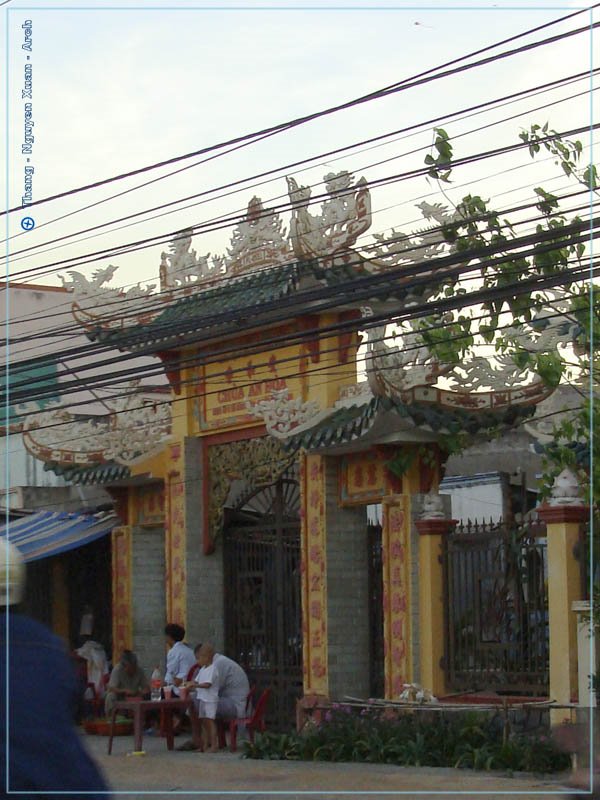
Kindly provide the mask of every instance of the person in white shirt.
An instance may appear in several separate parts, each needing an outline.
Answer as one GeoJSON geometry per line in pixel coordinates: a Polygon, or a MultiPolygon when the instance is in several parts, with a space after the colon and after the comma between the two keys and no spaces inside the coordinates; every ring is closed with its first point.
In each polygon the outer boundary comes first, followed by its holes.
{"type": "Polygon", "coordinates": [[[170,649],[167,654],[166,663],[165,685],[169,685],[173,686],[173,694],[179,695],[179,687],[187,678],[190,668],[196,664],[196,658],[193,651],[188,645],[183,642],[185,635],[185,630],[182,626],[175,623],[168,623],[165,628],[165,636],[170,649]]]}
{"type": "MultiPolygon", "coordinates": [[[[246,713],[246,704],[249,692],[249,683],[248,678],[241,666],[231,659],[221,654],[215,653],[213,644],[206,643],[197,645],[194,650],[199,666],[204,653],[209,654],[213,670],[211,678],[212,704],[216,693],[217,698],[216,709],[216,719],[244,718],[246,713]]],[[[202,740],[202,728],[199,717],[200,711],[197,703],[196,707],[197,713],[192,714],[192,739],[181,745],[177,750],[201,750],[203,745],[202,740]]],[[[187,684],[188,688],[193,688],[200,679],[197,675],[195,681],[187,684]]]]}
{"type": "Polygon", "coordinates": [[[196,656],[200,669],[193,681],[186,683],[188,687],[196,689],[196,700],[198,720],[200,724],[201,748],[204,752],[218,752],[218,745],[217,730],[215,720],[219,698],[219,689],[215,679],[214,650],[211,645],[205,644],[196,649],[196,656]]]}
{"type": "Polygon", "coordinates": [[[215,669],[215,681],[218,687],[219,697],[217,716],[224,719],[243,718],[246,713],[246,703],[250,689],[248,677],[242,667],[235,661],[219,653],[214,653],[213,662],[215,669]]]}

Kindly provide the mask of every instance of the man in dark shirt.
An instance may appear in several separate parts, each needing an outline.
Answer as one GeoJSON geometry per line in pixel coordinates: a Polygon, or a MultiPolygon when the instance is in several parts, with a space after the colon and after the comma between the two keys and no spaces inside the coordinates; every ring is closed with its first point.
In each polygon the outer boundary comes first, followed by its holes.
{"type": "Polygon", "coordinates": [[[21,601],[24,584],[24,564],[19,551],[0,537],[0,721],[0,797],[9,797],[5,792],[29,792],[37,797],[44,797],[44,793],[69,792],[68,797],[74,800],[88,796],[77,792],[95,792],[94,797],[106,800],[107,786],[97,767],[85,750],[73,720],[76,691],[75,674],[62,642],[45,627],[35,621],[17,613],[11,607],[21,601]]]}

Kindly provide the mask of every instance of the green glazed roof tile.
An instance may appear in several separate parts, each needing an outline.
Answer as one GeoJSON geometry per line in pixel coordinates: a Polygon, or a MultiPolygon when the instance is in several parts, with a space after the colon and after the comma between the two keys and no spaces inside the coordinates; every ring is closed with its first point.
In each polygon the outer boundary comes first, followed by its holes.
{"type": "Polygon", "coordinates": [[[471,434],[488,431],[499,427],[510,428],[535,412],[535,406],[514,406],[492,411],[469,411],[419,403],[406,404],[385,398],[374,397],[369,401],[360,405],[345,407],[333,411],[331,415],[312,428],[291,436],[283,445],[289,450],[305,449],[314,450],[334,444],[348,443],[366,434],[373,424],[379,412],[392,410],[401,417],[411,419],[416,426],[443,435],[465,431],[471,434]]]}
{"type": "Polygon", "coordinates": [[[264,304],[276,302],[296,291],[303,267],[298,261],[272,269],[259,271],[231,280],[226,284],[196,292],[169,305],[150,324],[133,326],[118,330],[97,330],[91,334],[90,338],[113,343],[125,348],[167,341],[196,331],[200,328],[210,329],[236,325],[230,314],[246,312],[255,315],[264,304]]]}
{"type": "Polygon", "coordinates": [[[66,466],[58,464],[54,462],[48,462],[44,464],[44,470],[53,472],[57,475],[72,483],[86,485],[111,483],[129,477],[131,473],[129,467],[112,462],[90,466],[66,466]]]}

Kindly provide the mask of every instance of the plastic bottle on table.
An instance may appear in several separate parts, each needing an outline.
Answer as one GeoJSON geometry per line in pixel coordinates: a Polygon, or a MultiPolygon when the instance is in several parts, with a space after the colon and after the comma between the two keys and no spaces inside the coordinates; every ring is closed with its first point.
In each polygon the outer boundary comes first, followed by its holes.
{"type": "Polygon", "coordinates": [[[161,700],[162,677],[160,669],[157,665],[151,675],[151,700],[161,700]]]}

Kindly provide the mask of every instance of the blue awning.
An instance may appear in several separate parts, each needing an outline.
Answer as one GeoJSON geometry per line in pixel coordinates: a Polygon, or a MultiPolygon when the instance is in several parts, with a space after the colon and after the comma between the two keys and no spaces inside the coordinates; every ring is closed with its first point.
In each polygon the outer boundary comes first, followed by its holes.
{"type": "Polygon", "coordinates": [[[41,511],[18,520],[14,520],[0,528],[0,535],[5,537],[20,550],[26,562],[33,561],[62,553],[89,543],[111,532],[113,528],[121,524],[119,519],[114,514],[99,516],[61,512],[41,511]]]}

